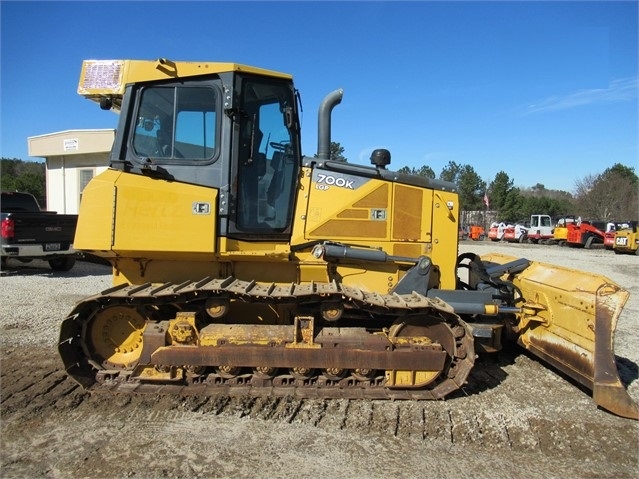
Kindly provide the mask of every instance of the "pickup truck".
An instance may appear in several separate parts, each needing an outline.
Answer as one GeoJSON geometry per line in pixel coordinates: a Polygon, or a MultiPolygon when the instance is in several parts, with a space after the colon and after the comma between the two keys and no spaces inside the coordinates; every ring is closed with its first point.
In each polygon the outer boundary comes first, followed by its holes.
{"type": "Polygon", "coordinates": [[[47,211],[42,211],[35,197],[29,193],[17,192],[1,192],[0,212],[1,216],[1,252],[2,266],[5,266],[8,258],[14,258],[22,262],[28,262],[34,259],[46,260],[54,271],[68,271],[74,266],[76,259],[76,252],[73,248],[73,243],[78,216],[47,211]]]}

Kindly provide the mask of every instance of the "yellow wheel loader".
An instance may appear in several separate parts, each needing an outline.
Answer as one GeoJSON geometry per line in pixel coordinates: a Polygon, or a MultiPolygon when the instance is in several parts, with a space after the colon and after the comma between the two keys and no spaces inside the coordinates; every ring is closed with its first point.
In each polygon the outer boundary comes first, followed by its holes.
{"type": "Polygon", "coordinates": [[[341,89],[326,95],[318,110],[318,152],[313,158],[301,155],[298,97],[291,75],[234,63],[158,61],[117,60],[83,62],[78,94],[120,114],[108,170],[95,177],[84,190],[74,244],[77,249],[108,260],[113,266],[113,287],[78,303],[61,325],[59,352],[69,375],[88,390],[164,393],[344,398],[441,399],[464,386],[478,353],[496,352],[511,339],[591,390],[596,404],[618,415],[637,419],[638,410],[618,377],[612,346],[616,322],[629,293],[605,277],[495,254],[481,258],[473,254],[458,255],[459,201],[455,184],[391,171],[389,150],[374,150],[370,167],[330,160],[331,110],[343,100],[341,89]]]}

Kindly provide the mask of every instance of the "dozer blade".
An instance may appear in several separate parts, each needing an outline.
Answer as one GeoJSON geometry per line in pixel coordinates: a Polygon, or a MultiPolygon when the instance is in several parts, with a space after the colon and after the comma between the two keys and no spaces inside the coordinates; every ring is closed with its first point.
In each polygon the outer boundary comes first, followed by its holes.
{"type": "MultiPolygon", "coordinates": [[[[519,332],[518,343],[543,360],[590,389],[597,405],[619,416],[635,419],[639,419],[639,408],[627,392],[619,377],[615,362],[613,343],[618,319],[629,296],[628,292],[604,276],[538,262],[531,262],[529,267],[507,279],[520,289],[524,300],[523,311],[519,316],[519,332]]],[[[503,264],[516,258],[498,254],[491,254],[481,258],[487,264],[503,264]]]]}

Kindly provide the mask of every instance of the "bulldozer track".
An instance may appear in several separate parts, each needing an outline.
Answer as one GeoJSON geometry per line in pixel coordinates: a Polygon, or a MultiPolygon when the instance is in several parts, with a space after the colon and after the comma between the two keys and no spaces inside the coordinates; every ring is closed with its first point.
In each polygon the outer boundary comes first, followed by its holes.
{"type": "MultiPolygon", "coordinates": [[[[448,310],[444,303],[415,293],[408,295],[371,293],[334,282],[278,285],[265,285],[230,277],[223,279],[206,278],[196,282],[132,285],[123,285],[109,289],[78,303],[64,323],[60,339],[60,351],[70,375],[77,378],[85,387],[95,392],[115,391],[136,394],[169,394],[209,396],[223,394],[234,396],[318,398],[431,400],[439,399],[462,387],[475,361],[472,336],[459,318],[448,310]],[[444,372],[429,387],[418,389],[391,389],[386,387],[383,374],[368,378],[349,376],[341,378],[328,378],[320,374],[304,379],[286,373],[264,378],[254,374],[242,374],[231,377],[213,373],[187,378],[186,384],[155,383],[143,382],[129,376],[130,371],[96,370],[87,357],[82,331],[96,312],[111,306],[142,307],[160,307],[171,304],[181,310],[191,309],[211,298],[222,298],[245,302],[269,303],[274,307],[282,303],[293,303],[307,311],[318,313],[322,302],[338,302],[345,304],[359,315],[377,319],[383,317],[395,319],[411,315],[434,315],[451,328],[451,338],[455,343],[455,352],[444,372]]],[[[428,354],[428,347],[421,347],[427,351],[413,351],[408,354],[428,354]]]]}

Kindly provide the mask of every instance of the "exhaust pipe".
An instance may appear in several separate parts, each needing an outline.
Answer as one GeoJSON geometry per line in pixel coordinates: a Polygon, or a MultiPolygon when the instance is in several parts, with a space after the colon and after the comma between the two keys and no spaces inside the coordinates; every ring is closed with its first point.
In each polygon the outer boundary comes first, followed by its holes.
{"type": "Polygon", "coordinates": [[[318,148],[317,157],[321,160],[330,160],[331,129],[331,113],[333,108],[341,102],[343,95],[343,89],[340,88],[328,94],[323,100],[319,108],[318,115],[318,148]]]}

